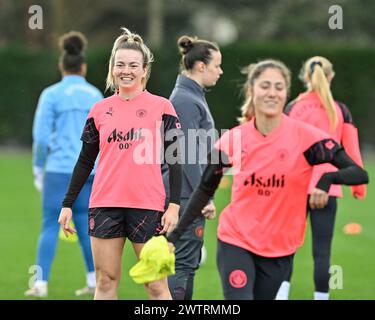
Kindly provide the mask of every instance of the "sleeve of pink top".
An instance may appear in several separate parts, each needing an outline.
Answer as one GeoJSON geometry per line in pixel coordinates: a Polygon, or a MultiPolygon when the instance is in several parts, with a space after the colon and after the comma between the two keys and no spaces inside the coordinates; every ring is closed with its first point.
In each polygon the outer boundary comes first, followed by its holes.
{"type": "Polygon", "coordinates": [[[216,150],[224,152],[227,156],[227,157],[231,164],[233,161],[233,139],[232,135],[233,133],[233,129],[225,132],[216,142],[214,146],[216,150]]]}
{"type": "MultiPolygon", "coordinates": [[[[363,169],[363,164],[360,151],[358,135],[358,131],[356,127],[351,123],[344,123],[343,130],[342,140],[342,144],[348,155],[363,169]]],[[[364,199],[366,195],[367,189],[367,185],[359,185],[357,186],[352,186],[351,189],[352,196],[360,199],[364,199]]]]}

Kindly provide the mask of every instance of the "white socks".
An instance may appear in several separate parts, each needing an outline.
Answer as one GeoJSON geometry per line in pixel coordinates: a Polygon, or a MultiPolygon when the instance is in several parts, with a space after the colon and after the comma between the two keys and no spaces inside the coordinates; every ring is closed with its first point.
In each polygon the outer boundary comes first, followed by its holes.
{"type": "MultiPolygon", "coordinates": [[[[287,281],[283,281],[276,296],[275,300],[288,300],[289,298],[290,284],[291,283],[287,281]]],[[[329,293],[327,292],[316,292],[318,291],[314,292],[314,300],[329,300],[329,293]]]]}
{"type": "Polygon", "coordinates": [[[96,280],[95,273],[94,271],[92,272],[88,272],[86,275],[87,286],[91,288],[95,288],[96,286],[96,280]]]}
{"type": "Polygon", "coordinates": [[[276,296],[275,300],[288,300],[289,298],[290,282],[286,281],[283,281],[276,296]]]}
{"type": "Polygon", "coordinates": [[[327,292],[314,292],[314,300],[329,300],[329,293],[327,292]]]}
{"type": "Polygon", "coordinates": [[[34,289],[36,290],[34,294],[34,296],[44,297],[47,296],[48,292],[48,282],[43,280],[36,280],[34,284],[34,289]]]}
{"type": "Polygon", "coordinates": [[[43,280],[36,280],[34,284],[34,286],[38,288],[39,289],[47,289],[48,282],[43,280]]]}

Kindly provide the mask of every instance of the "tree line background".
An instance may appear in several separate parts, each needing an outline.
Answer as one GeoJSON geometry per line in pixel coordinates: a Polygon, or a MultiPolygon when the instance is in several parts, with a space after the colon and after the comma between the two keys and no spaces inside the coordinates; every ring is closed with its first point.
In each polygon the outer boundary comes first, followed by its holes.
{"type": "Polygon", "coordinates": [[[88,37],[89,43],[87,54],[89,66],[87,79],[103,91],[111,47],[115,38],[119,35],[121,26],[125,26],[142,35],[153,50],[156,57],[148,87],[149,91],[168,97],[172,89],[179,70],[179,57],[176,45],[177,38],[184,34],[194,35],[218,42],[222,50],[224,74],[214,89],[206,95],[218,128],[229,128],[235,125],[242,99],[240,95],[241,86],[244,80],[239,69],[251,62],[270,57],[280,59],[290,67],[293,73],[291,99],[304,89],[297,76],[302,62],[312,55],[323,55],[332,61],[336,72],[332,87],[335,98],[347,104],[351,110],[359,129],[362,145],[370,148],[375,145],[375,111],[373,107],[375,103],[375,45],[375,19],[371,16],[375,10],[375,0],[339,0],[335,1],[317,0],[184,0],[83,0],[79,1],[67,0],[0,0],[0,145],[13,146],[30,146],[32,121],[39,95],[44,88],[60,79],[57,64],[58,55],[57,40],[60,35],[71,30],[79,30],[88,37]],[[343,10],[343,30],[332,30],[327,26],[330,16],[328,12],[330,5],[340,5],[343,10]],[[29,28],[29,7],[36,4],[43,8],[43,30],[33,30],[29,28]]]}

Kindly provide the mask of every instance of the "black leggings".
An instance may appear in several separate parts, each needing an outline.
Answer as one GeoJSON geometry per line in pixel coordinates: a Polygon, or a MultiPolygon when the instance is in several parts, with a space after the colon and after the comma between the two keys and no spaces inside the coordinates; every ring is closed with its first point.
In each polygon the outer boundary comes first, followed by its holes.
{"type": "Polygon", "coordinates": [[[225,300],[269,300],[274,299],[280,286],[290,267],[293,255],[275,258],[267,258],[255,254],[242,248],[218,240],[217,253],[217,263],[220,274],[225,300]]]}
{"type": "MultiPolygon", "coordinates": [[[[312,236],[312,245],[314,265],[314,277],[315,291],[322,292],[329,292],[329,280],[330,276],[329,274],[331,251],[331,247],[333,236],[336,215],[337,207],[337,202],[336,197],[330,197],[327,206],[322,209],[311,209],[308,206],[308,213],[310,217],[312,236]]],[[[290,270],[286,279],[288,281],[290,281],[293,270],[293,261],[291,264],[290,270]]]]}

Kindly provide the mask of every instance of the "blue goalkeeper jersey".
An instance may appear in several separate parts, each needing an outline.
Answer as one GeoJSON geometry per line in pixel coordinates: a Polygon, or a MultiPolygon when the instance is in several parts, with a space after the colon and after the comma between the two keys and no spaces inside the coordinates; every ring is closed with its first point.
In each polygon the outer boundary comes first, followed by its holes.
{"type": "Polygon", "coordinates": [[[103,98],[101,92],[95,87],[86,81],[84,77],[77,75],[67,75],[59,82],[43,90],[39,99],[37,109],[34,117],[33,128],[33,166],[44,168],[46,172],[67,173],[72,173],[74,167],[79,155],[83,143],[80,139],[87,116],[91,108],[95,103],[103,98]]]}

